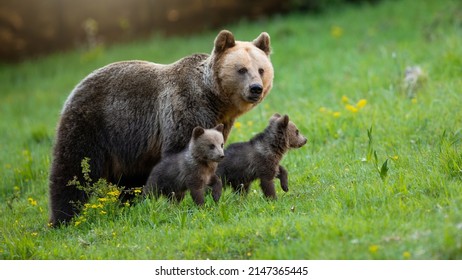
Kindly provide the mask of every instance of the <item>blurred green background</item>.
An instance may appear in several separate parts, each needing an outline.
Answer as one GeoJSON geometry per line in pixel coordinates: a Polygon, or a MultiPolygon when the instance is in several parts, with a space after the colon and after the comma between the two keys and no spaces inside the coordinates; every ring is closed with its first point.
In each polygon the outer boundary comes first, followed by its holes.
{"type": "Polygon", "coordinates": [[[0,61],[14,62],[23,59],[56,51],[78,48],[91,48],[99,44],[108,44],[149,37],[153,34],[172,35],[185,35],[222,27],[227,24],[245,20],[254,20],[277,14],[283,14],[295,11],[318,13],[329,7],[334,7],[341,2],[358,3],[373,3],[379,0],[291,0],[287,1],[273,0],[257,0],[253,1],[239,0],[149,0],[78,0],[2,0],[0,4],[0,61]]]}

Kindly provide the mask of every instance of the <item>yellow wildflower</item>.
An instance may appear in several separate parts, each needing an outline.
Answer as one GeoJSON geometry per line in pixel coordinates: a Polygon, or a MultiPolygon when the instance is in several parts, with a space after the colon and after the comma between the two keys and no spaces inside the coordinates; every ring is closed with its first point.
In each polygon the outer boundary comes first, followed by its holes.
{"type": "Polygon", "coordinates": [[[240,129],[242,127],[242,123],[240,122],[235,122],[234,126],[236,129],[240,129]]]}
{"type": "Polygon", "coordinates": [[[81,223],[86,221],[86,218],[85,218],[81,216],[75,221],[74,226],[77,226],[81,224],[81,223]]]}
{"type": "Polygon", "coordinates": [[[358,112],[358,108],[355,107],[355,106],[348,104],[345,106],[345,110],[346,109],[351,112],[354,113],[358,112]]]}
{"type": "Polygon", "coordinates": [[[349,102],[349,98],[347,96],[343,95],[341,101],[346,104],[347,103],[349,102]]]}
{"type": "Polygon", "coordinates": [[[343,29],[341,27],[337,26],[332,26],[331,29],[331,36],[335,38],[338,38],[342,36],[343,34],[343,29]]]}
{"type": "Polygon", "coordinates": [[[369,252],[374,254],[375,253],[379,250],[379,246],[377,245],[373,245],[369,246],[369,252]]]}
{"type": "Polygon", "coordinates": [[[253,125],[253,121],[247,121],[247,123],[245,123],[249,126],[252,126],[253,125]]]}
{"type": "Polygon", "coordinates": [[[101,209],[100,214],[104,215],[108,213],[107,212],[103,210],[102,211],[101,209]]]}
{"type": "Polygon", "coordinates": [[[360,99],[356,105],[357,108],[360,109],[364,107],[365,105],[366,107],[367,101],[366,99],[360,99]]]}
{"type": "Polygon", "coordinates": [[[403,258],[408,259],[412,258],[411,257],[411,253],[407,251],[403,252],[403,258]]]}
{"type": "Polygon", "coordinates": [[[116,189],[112,191],[107,193],[107,195],[114,196],[114,197],[118,197],[120,195],[120,191],[117,189],[116,189]]]}
{"type": "Polygon", "coordinates": [[[36,232],[32,232],[31,235],[35,237],[36,236],[39,234],[36,232]]]}
{"type": "Polygon", "coordinates": [[[141,188],[137,188],[132,191],[136,194],[140,194],[142,192],[141,188]]]}
{"type": "Polygon", "coordinates": [[[323,113],[327,112],[327,108],[325,107],[320,107],[319,110],[319,112],[323,113]]]}
{"type": "Polygon", "coordinates": [[[333,117],[337,118],[341,116],[341,113],[339,112],[333,112],[332,116],[333,114],[333,117]]]}
{"type": "Polygon", "coordinates": [[[36,206],[37,205],[37,201],[30,197],[28,199],[29,204],[33,206],[36,206]]]}
{"type": "Polygon", "coordinates": [[[102,198],[98,198],[99,203],[100,202],[104,202],[108,201],[108,198],[104,197],[102,198]]]}
{"type": "Polygon", "coordinates": [[[99,204],[89,204],[89,206],[87,208],[95,209],[99,208],[103,208],[103,206],[100,202],[99,204]]]}

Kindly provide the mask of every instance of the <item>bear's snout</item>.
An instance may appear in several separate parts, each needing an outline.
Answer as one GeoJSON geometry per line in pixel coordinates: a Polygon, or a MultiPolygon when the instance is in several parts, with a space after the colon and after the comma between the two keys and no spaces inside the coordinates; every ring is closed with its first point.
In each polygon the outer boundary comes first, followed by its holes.
{"type": "Polygon", "coordinates": [[[263,89],[262,85],[258,84],[251,84],[249,87],[250,94],[249,96],[249,100],[254,101],[258,101],[260,98],[263,91],[263,89]]]}
{"type": "Polygon", "coordinates": [[[299,147],[300,147],[304,146],[307,142],[307,138],[305,137],[303,137],[303,140],[301,142],[299,147]]]}
{"type": "Polygon", "coordinates": [[[259,84],[252,84],[250,87],[250,92],[253,94],[261,94],[263,90],[263,87],[259,84]]]}
{"type": "Polygon", "coordinates": [[[225,156],[223,155],[225,154],[220,154],[218,155],[214,158],[215,163],[216,162],[219,162],[223,160],[225,156]]]}

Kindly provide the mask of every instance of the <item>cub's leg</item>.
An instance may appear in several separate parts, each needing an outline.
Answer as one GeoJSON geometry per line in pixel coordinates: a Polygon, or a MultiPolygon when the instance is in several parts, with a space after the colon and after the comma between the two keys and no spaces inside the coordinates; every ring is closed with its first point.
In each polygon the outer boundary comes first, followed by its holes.
{"type": "Polygon", "coordinates": [[[211,178],[209,185],[211,186],[212,190],[212,196],[215,202],[218,202],[222,194],[222,182],[218,176],[214,174],[211,178]]]}
{"type": "Polygon", "coordinates": [[[273,180],[271,179],[263,179],[262,177],[261,182],[261,188],[263,192],[266,197],[272,199],[276,199],[276,193],[273,180]]]}
{"type": "Polygon", "coordinates": [[[282,188],[284,192],[288,192],[288,173],[286,169],[282,166],[280,164],[279,169],[279,171],[277,177],[280,181],[281,187],[282,188]]]}
{"type": "Polygon", "coordinates": [[[190,189],[191,196],[194,202],[198,205],[202,205],[204,204],[205,188],[204,188],[201,186],[195,186],[191,188],[190,189]]]}

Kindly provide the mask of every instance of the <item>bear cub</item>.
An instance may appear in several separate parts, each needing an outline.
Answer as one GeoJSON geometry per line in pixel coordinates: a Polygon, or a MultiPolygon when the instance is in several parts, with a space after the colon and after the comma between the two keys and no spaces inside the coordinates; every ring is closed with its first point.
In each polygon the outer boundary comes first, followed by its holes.
{"type": "Polygon", "coordinates": [[[148,195],[152,194],[157,197],[161,195],[164,195],[171,199],[175,198],[179,202],[183,199],[188,188],[194,202],[198,205],[204,204],[204,195],[208,185],[212,188],[212,197],[216,203],[220,199],[222,191],[222,182],[215,173],[218,162],[224,158],[224,152],[223,148],[224,142],[223,133],[224,125],[220,124],[212,129],[205,129],[199,126],[193,129],[192,136],[188,145],[185,149],[178,153],[169,154],[164,156],[158,164],[154,166],[143,189],[144,194],[148,195]]]}
{"type": "Polygon", "coordinates": [[[269,124],[264,131],[253,137],[250,141],[231,144],[225,150],[225,159],[219,163],[217,170],[217,174],[221,179],[223,185],[230,184],[236,192],[241,192],[248,193],[250,185],[254,180],[259,179],[262,191],[267,198],[276,198],[276,193],[273,180],[279,178],[283,191],[288,192],[288,174],[286,169],[279,164],[286,152],[292,148],[299,148],[305,145],[307,140],[299,131],[294,123],[290,121],[287,115],[282,116],[276,113],[270,119],[269,124]]]}

